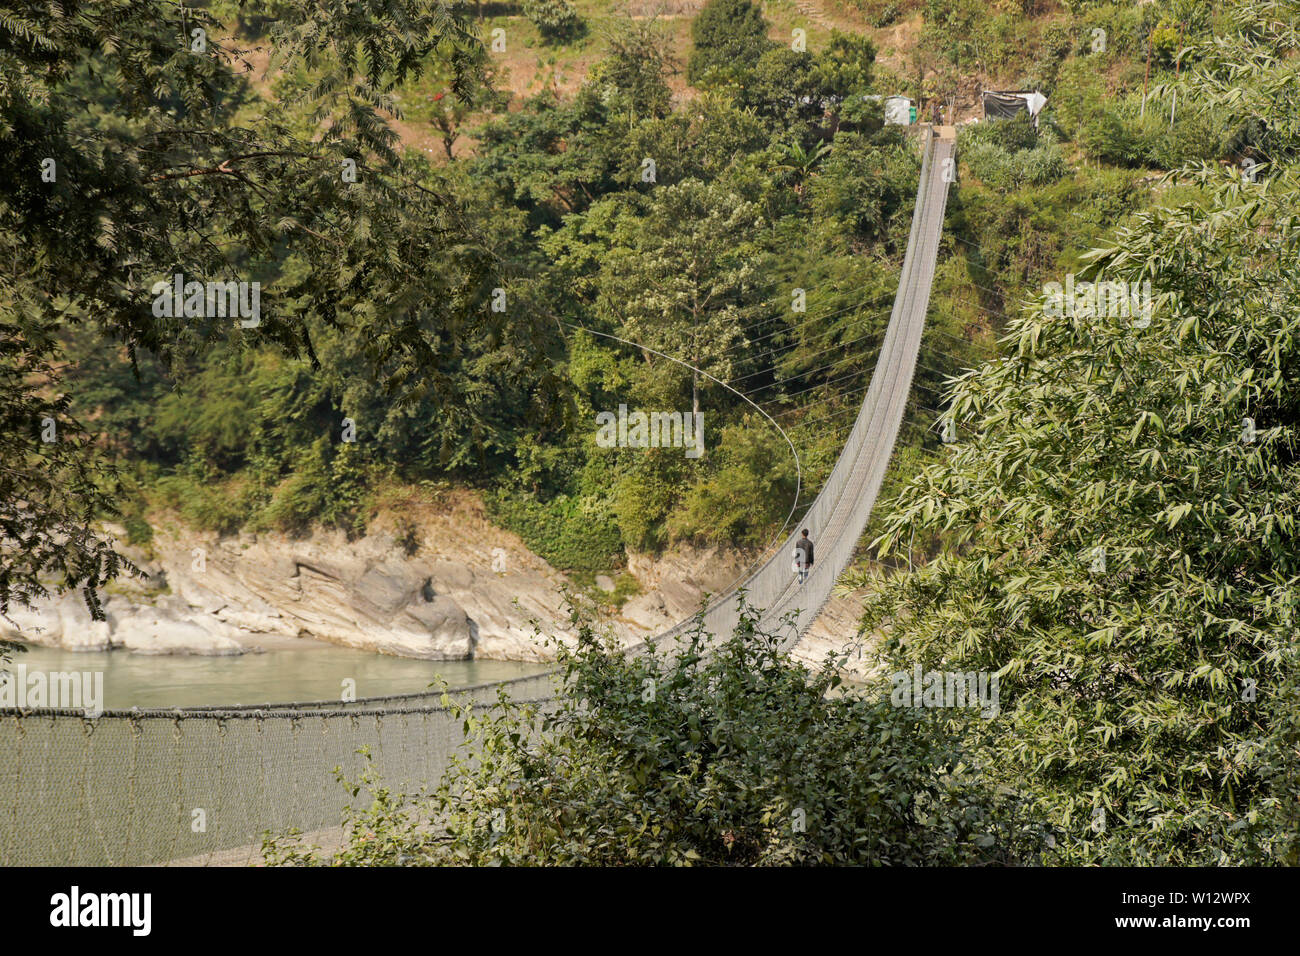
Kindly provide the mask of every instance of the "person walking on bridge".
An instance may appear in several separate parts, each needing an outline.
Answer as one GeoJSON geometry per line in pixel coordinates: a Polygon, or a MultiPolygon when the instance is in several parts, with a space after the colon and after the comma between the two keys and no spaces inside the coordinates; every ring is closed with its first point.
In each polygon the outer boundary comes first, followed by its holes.
{"type": "Polygon", "coordinates": [[[801,586],[806,582],[810,569],[814,562],[814,544],[810,538],[808,529],[803,529],[801,538],[796,541],[794,554],[795,564],[798,575],[798,579],[801,586]]]}

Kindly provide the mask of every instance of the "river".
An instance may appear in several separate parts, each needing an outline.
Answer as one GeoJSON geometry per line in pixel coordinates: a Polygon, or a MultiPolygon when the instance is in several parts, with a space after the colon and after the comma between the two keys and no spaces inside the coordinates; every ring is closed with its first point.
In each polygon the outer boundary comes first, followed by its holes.
{"type": "Polygon", "coordinates": [[[103,709],[146,708],[341,700],[347,679],[354,680],[356,698],[423,691],[440,675],[452,687],[533,674],[546,669],[544,664],[487,660],[465,661],[431,661],[394,657],[307,640],[288,640],[274,644],[263,652],[224,657],[139,655],[123,651],[79,652],[29,645],[27,652],[14,654],[5,668],[12,672],[21,664],[30,672],[103,671],[103,709]]]}

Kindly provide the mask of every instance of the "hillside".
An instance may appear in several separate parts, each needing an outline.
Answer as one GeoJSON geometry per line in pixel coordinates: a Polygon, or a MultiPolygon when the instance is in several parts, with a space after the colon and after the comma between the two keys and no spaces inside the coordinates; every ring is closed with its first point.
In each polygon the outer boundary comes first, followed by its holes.
{"type": "MultiPolygon", "coordinates": [[[[707,416],[719,450],[696,463],[658,453],[637,457],[594,450],[577,422],[622,405],[692,403],[679,377],[608,342],[545,330],[556,319],[649,343],[689,318],[646,299],[624,316],[642,259],[674,253],[669,224],[702,217],[682,247],[699,250],[698,271],[674,294],[726,302],[694,359],[732,381],[790,430],[803,462],[804,502],[828,470],[868,378],[902,250],[916,161],[906,138],[880,124],[879,107],[850,96],[826,126],[808,97],[908,90],[967,115],[982,84],[1054,76],[1046,134],[978,144],[958,206],[894,485],[942,445],[936,432],[945,377],[988,354],[1011,304],[1046,275],[1055,275],[1147,198],[1148,161],[1121,165],[1068,137],[1053,117],[1088,124],[1080,109],[1106,77],[1131,74],[1139,62],[1121,28],[1101,70],[1058,4],[976,18],[974,5],[944,5],[942,23],[928,22],[923,4],[771,4],[763,9],[754,72],[687,83],[697,8],[623,10],[592,3],[573,7],[579,24],[547,38],[519,7],[476,6],[466,26],[487,41],[504,29],[505,51],[488,51],[472,92],[453,92],[450,74],[434,66],[392,89],[399,143],[433,161],[424,176],[478,223],[472,241],[513,278],[464,275],[442,293],[453,309],[488,308],[489,287],[506,280],[530,317],[506,318],[537,346],[522,365],[495,331],[481,341],[448,339],[441,390],[486,399],[451,411],[439,401],[401,407],[344,374],[350,363],[365,359],[365,342],[322,326],[311,339],[325,374],[258,350],[209,355],[178,375],[138,352],[139,379],[128,364],[82,368],[77,399],[135,467],[123,509],[135,537],[148,540],[147,513],[167,508],[201,529],[300,532],[316,521],[359,534],[386,489],[433,477],[481,488],[494,518],[561,569],[587,575],[619,572],[625,553],[656,552],[682,542],[753,550],[766,543],[793,501],[794,465],[775,430],[729,393],[706,388],[707,416]],[[363,443],[338,443],[343,419],[359,423],[363,443]],[[965,47],[941,39],[960,23],[973,23],[965,47]],[[807,53],[787,49],[794,27],[806,29],[807,53]],[[656,179],[641,183],[648,153],[660,157],[656,179]],[[792,82],[808,91],[784,101],[792,82]]],[[[247,52],[245,115],[306,88],[310,77],[273,69],[264,43],[268,20],[226,20],[247,52]]],[[[100,354],[104,346],[84,336],[69,343],[72,356],[100,354]]],[[[1100,21],[1133,30],[1133,15],[1119,5],[1100,21]]],[[[273,289],[293,276],[288,260],[263,276],[273,289]]],[[[1140,22],[1163,23],[1164,14],[1148,9],[1140,22]]]]}

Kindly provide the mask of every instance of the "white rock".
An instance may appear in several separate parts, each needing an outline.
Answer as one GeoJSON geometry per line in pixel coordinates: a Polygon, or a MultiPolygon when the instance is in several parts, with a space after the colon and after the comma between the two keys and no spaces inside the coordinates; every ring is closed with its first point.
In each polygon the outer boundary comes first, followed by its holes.
{"type": "MultiPolygon", "coordinates": [[[[422,550],[408,558],[385,528],[351,542],[340,533],[319,532],[301,540],[270,533],[218,540],[214,535],[169,528],[155,530],[152,558],[130,553],[151,578],[120,585],[106,602],[109,621],[93,623],[78,594],[63,595],[32,611],[12,610],[19,633],[0,620],[0,633],[35,643],[85,650],[122,646],[138,654],[236,654],[256,643],[254,634],[271,641],[310,638],[374,652],[429,659],[479,658],[544,661],[555,657],[537,633],[573,640],[560,588],[566,580],[513,535],[489,524],[476,498],[459,492],[452,508],[410,517],[418,520],[422,550]],[[494,554],[506,551],[506,573],[493,571],[494,554]],[[195,571],[193,550],[204,549],[204,571],[195,571]],[[157,593],[164,581],[171,593],[157,593]]],[[[756,558],[733,552],[685,548],[658,559],[632,554],[627,565],[643,591],[626,602],[610,625],[629,644],[695,613],[705,592],[717,593],[737,579],[756,558]]],[[[854,607],[835,598],[822,619],[832,622],[829,632],[820,621],[800,650],[811,663],[857,630],[854,607]]],[[[596,584],[609,593],[616,587],[611,575],[598,575],[596,584]]]]}

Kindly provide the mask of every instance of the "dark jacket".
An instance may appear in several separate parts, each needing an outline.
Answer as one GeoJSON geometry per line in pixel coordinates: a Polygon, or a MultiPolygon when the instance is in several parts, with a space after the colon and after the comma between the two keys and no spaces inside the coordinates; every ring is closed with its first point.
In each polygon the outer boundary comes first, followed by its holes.
{"type": "Polygon", "coordinates": [[[795,548],[805,552],[805,559],[806,567],[811,567],[814,562],[814,545],[810,538],[802,537],[796,541],[795,548]]]}

